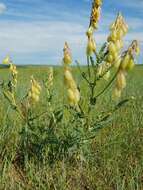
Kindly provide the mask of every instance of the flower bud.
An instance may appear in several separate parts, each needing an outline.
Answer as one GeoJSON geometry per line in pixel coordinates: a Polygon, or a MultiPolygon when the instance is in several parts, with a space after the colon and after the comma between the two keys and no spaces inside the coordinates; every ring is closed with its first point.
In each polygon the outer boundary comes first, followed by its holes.
{"type": "Polygon", "coordinates": [[[119,40],[123,38],[124,34],[124,33],[122,29],[121,29],[117,31],[117,39],[119,40]]]}
{"type": "Polygon", "coordinates": [[[63,61],[65,65],[71,64],[72,63],[72,59],[70,49],[66,41],[65,44],[63,51],[64,52],[64,56],[63,61]]]}
{"type": "Polygon", "coordinates": [[[101,6],[102,4],[102,0],[96,0],[96,2],[97,6],[101,6]]]}
{"type": "Polygon", "coordinates": [[[88,42],[86,52],[87,56],[91,56],[93,52],[94,53],[96,50],[96,45],[94,40],[93,37],[90,37],[88,40],[88,42]]]}
{"type": "Polygon", "coordinates": [[[93,35],[93,28],[94,27],[90,26],[87,31],[86,34],[89,38],[93,35]]]}
{"type": "Polygon", "coordinates": [[[115,44],[112,42],[110,42],[108,48],[109,52],[112,54],[114,54],[117,50],[115,44]]]}
{"type": "Polygon", "coordinates": [[[112,32],[110,37],[112,41],[116,41],[117,39],[117,33],[118,32],[114,31],[112,32]]]}
{"type": "Polygon", "coordinates": [[[129,61],[126,69],[128,70],[132,70],[135,65],[134,61],[131,57],[130,61],[129,61]]]}
{"type": "Polygon", "coordinates": [[[107,62],[111,63],[115,60],[114,59],[113,55],[109,54],[108,53],[106,60],[107,62]]]}
{"type": "Polygon", "coordinates": [[[126,87],[126,83],[125,72],[121,70],[120,70],[117,76],[117,79],[116,84],[117,88],[121,90],[125,88],[126,87]]]}
{"type": "Polygon", "coordinates": [[[114,66],[115,68],[119,68],[121,63],[121,58],[119,58],[115,61],[114,66]]]}
{"type": "Polygon", "coordinates": [[[124,70],[126,70],[128,64],[131,58],[129,54],[126,54],[121,63],[121,68],[124,70]]]}
{"type": "Polygon", "coordinates": [[[8,56],[6,56],[2,63],[8,65],[11,63],[10,57],[8,56]]]}

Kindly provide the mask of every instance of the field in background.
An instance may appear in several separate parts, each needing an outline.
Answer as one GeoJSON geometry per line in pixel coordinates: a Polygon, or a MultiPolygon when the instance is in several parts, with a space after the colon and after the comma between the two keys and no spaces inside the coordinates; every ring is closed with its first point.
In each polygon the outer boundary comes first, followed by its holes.
{"type": "MultiPolygon", "coordinates": [[[[33,165],[29,166],[29,173],[26,177],[27,184],[25,184],[23,177],[19,176],[16,172],[11,169],[12,165],[9,164],[9,170],[6,170],[0,177],[0,190],[5,188],[6,189],[14,190],[19,189],[39,189],[78,190],[92,190],[96,189],[103,190],[143,190],[143,66],[136,66],[134,70],[127,75],[127,87],[124,92],[122,98],[129,97],[134,97],[133,100],[120,110],[113,116],[113,120],[110,122],[109,127],[104,129],[98,133],[93,143],[91,153],[88,160],[84,161],[82,167],[80,163],[71,163],[69,161],[63,165],[59,163],[53,168],[49,168],[46,166],[41,166],[35,169],[33,165]]],[[[16,116],[13,117],[13,123],[8,123],[9,118],[6,112],[5,114],[4,107],[8,106],[6,102],[0,101],[0,139],[4,142],[11,142],[6,146],[2,147],[5,152],[5,158],[8,164],[11,158],[14,154],[14,150],[11,138],[15,138],[17,126],[15,125],[16,116]]],[[[29,66],[18,68],[18,88],[17,92],[21,98],[27,91],[30,84],[30,76],[33,75],[42,85],[42,81],[46,74],[48,67],[44,66],[43,67],[37,66],[29,66]]],[[[63,77],[62,68],[58,67],[54,67],[54,72],[55,104],[62,101],[62,97],[64,96],[63,77]]],[[[96,110],[104,111],[108,108],[113,106],[113,102],[111,98],[111,89],[97,104],[96,110]]],[[[81,88],[83,97],[86,95],[86,90],[82,78],[79,77],[79,73],[76,68],[73,68],[73,72],[78,84],[82,84],[81,88]]],[[[8,78],[8,70],[4,68],[0,70],[0,80],[8,78]]],[[[44,102],[40,102],[36,108],[38,111],[44,102]]],[[[97,92],[101,87],[102,86],[97,86],[97,92]]],[[[44,97],[44,92],[40,95],[44,97]]],[[[103,81],[101,85],[105,85],[103,81]]]]}

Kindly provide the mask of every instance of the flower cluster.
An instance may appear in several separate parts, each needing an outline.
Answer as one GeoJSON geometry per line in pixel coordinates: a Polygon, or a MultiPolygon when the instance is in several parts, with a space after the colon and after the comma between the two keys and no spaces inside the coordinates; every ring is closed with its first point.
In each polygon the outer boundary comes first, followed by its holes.
{"type": "Polygon", "coordinates": [[[53,72],[53,67],[49,67],[48,72],[48,77],[46,77],[45,84],[46,87],[49,91],[49,87],[50,89],[53,85],[53,77],[54,79],[53,72]]]}
{"type": "Polygon", "coordinates": [[[65,45],[63,50],[64,54],[63,63],[67,65],[71,64],[72,62],[71,52],[67,42],[65,42],[65,45]]]}
{"type": "Polygon", "coordinates": [[[119,71],[117,75],[116,84],[116,86],[113,93],[113,97],[120,97],[121,95],[122,90],[126,87],[126,77],[127,71],[131,70],[134,66],[135,65],[134,62],[134,56],[139,54],[139,46],[137,41],[135,39],[131,44],[128,49],[123,56],[121,60],[120,66],[119,67],[119,71]]]}
{"type": "Polygon", "coordinates": [[[9,67],[9,68],[11,75],[12,78],[11,81],[10,80],[12,86],[10,86],[16,88],[17,82],[17,78],[18,72],[16,67],[12,62],[12,61],[9,56],[6,56],[2,63],[10,66],[9,67]]]}
{"type": "Polygon", "coordinates": [[[120,14],[118,14],[117,18],[113,24],[111,25],[111,29],[110,27],[111,32],[108,38],[108,53],[106,59],[106,60],[109,64],[113,64],[113,63],[117,66],[119,66],[120,62],[120,58],[119,55],[121,48],[122,50],[123,44],[123,38],[126,34],[128,30],[128,26],[125,22],[123,16],[120,14]]]}
{"type": "Polygon", "coordinates": [[[39,99],[41,91],[41,87],[37,81],[35,80],[33,76],[31,76],[31,87],[28,93],[28,97],[29,105],[33,104],[39,101],[39,99]]]}
{"type": "Polygon", "coordinates": [[[90,20],[90,27],[94,28],[92,29],[97,29],[98,22],[100,18],[100,14],[101,10],[102,0],[94,0],[92,6],[92,10],[90,20]]]}
{"type": "Polygon", "coordinates": [[[86,34],[87,34],[88,40],[86,52],[87,56],[91,56],[92,54],[96,52],[96,45],[93,35],[95,29],[97,29],[97,25],[100,17],[100,13],[102,1],[100,0],[94,0],[92,6],[92,10],[90,20],[90,24],[88,30],[86,34]]]}
{"type": "Polygon", "coordinates": [[[12,78],[11,82],[13,87],[15,88],[17,84],[17,78],[18,72],[16,66],[11,63],[10,66],[10,70],[12,78]]]}
{"type": "Polygon", "coordinates": [[[9,56],[7,56],[3,59],[2,64],[8,65],[12,62],[9,56]]]}
{"type": "MultiPolygon", "coordinates": [[[[68,66],[69,62],[68,63],[66,59],[63,59],[64,63],[64,80],[67,87],[67,92],[69,104],[72,106],[78,106],[78,103],[80,99],[80,94],[75,81],[72,75],[71,70],[68,66]]],[[[64,58],[65,56],[69,57],[69,60],[72,60],[71,55],[71,53],[67,54],[68,51],[69,53],[69,48],[67,43],[65,43],[64,52],[64,58]]]]}

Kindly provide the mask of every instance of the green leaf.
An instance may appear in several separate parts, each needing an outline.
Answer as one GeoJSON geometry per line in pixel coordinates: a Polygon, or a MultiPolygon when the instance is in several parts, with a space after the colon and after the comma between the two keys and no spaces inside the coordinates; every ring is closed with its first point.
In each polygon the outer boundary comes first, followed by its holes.
{"type": "Polygon", "coordinates": [[[128,99],[126,99],[121,101],[115,106],[115,110],[120,108],[121,107],[130,100],[128,99]]]}

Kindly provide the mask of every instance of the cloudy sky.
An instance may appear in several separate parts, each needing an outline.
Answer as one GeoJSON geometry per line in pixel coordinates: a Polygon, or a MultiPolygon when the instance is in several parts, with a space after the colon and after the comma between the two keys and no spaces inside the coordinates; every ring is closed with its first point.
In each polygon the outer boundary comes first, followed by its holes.
{"type": "MultiPolygon", "coordinates": [[[[10,55],[16,64],[60,64],[62,57],[62,52],[64,41],[68,41],[71,47],[73,53],[73,57],[84,63],[82,54],[85,52],[86,41],[85,32],[89,23],[89,19],[91,6],[91,0],[0,0],[0,61],[8,54],[10,55]]],[[[122,12],[125,17],[130,29],[128,34],[124,41],[127,46],[132,39],[137,39],[140,41],[142,52],[143,50],[143,0],[104,0],[102,8],[102,14],[100,22],[99,29],[95,34],[95,38],[98,44],[100,44],[105,41],[109,31],[108,28],[115,18],[118,11],[122,12]]],[[[139,60],[143,64],[142,55],[139,60]]]]}

